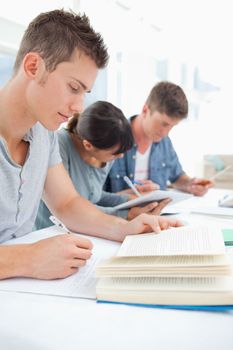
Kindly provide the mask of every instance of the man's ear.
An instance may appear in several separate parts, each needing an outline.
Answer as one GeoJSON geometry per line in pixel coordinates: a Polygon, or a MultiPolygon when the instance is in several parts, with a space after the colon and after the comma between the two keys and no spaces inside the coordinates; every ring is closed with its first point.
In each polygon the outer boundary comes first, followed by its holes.
{"type": "Polygon", "coordinates": [[[147,104],[144,104],[143,108],[142,109],[142,113],[141,113],[143,117],[146,117],[148,113],[149,111],[150,113],[150,110],[147,104]]]}
{"type": "Polygon", "coordinates": [[[83,145],[86,150],[89,151],[93,150],[94,147],[93,146],[90,142],[84,139],[83,141],[83,145]]]}
{"type": "Polygon", "coordinates": [[[40,81],[44,74],[46,70],[44,61],[38,53],[30,52],[26,54],[23,61],[23,68],[26,75],[29,79],[37,79],[40,81]]]}

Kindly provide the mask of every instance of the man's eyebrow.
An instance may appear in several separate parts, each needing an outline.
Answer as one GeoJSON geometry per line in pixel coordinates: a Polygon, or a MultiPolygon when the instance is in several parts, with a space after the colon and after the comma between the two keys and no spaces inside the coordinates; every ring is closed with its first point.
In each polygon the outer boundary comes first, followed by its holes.
{"type": "Polygon", "coordinates": [[[80,84],[87,93],[90,93],[91,91],[92,90],[88,90],[87,86],[85,84],[79,80],[73,77],[70,77],[80,84]]]}

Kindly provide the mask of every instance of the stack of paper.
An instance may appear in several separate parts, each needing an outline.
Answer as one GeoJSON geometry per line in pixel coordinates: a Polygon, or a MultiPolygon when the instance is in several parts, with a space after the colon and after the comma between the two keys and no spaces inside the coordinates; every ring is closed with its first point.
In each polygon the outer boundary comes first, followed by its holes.
{"type": "Polygon", "coordinates": [[[221,230],[205,227],[190,226],[170,229],[154,235],[154,233],[134,236],[127,236],[116,257],[107,260],[96,268],[99,279],[96,290],[98,300],[116,302],[145,304],[176,305],[233,305],[233,279],[231,266],[225,253],[225,249],[221,230]]]}

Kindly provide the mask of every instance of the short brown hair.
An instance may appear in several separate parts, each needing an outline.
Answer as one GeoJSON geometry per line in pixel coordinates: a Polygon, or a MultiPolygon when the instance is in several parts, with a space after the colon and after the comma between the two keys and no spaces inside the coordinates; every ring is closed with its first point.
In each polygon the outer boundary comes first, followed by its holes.
{"type": "Polygon", "coordinates": [[[152,113],[156,111],[163,113],[170,117],[182,119],[187,117],[188,111],[188,102],[184,92],[181,87],[173,83],[165,81],[162,81],[154,86],[152,89],[146,102],[152,113]]]}
{"type": "Polygon", "coordinates": [[[40,14],[31,22],[26,30],[21,42],[14,66],[14,73],[17,72],[25,56],[29,52],[38,52],[45,61],[46,69],[50,72],[54,70],[59,63],[68,61],[76,48],[94,60],[98,68],[104,68],[106,65],[109,57],[106,47],[100,34],[95,32],[91,26],[88,18],[85,14],[79,15],[71,11],[68,12],[63,10],[56,10],[40,14]]]}

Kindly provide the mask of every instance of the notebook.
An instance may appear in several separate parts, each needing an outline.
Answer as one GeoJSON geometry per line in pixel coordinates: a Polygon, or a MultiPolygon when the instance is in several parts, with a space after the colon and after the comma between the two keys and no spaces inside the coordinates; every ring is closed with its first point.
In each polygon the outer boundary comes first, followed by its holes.
{"type": "Polygon", "coordinates": [[[125,202],[114,207],[114,209],[125,209],[137,206],[142,206],[146,204],[151,202],[160,201],[164,199],[169,198],[172,200],[171,204],[188,199],[192,197],[192,195],[187,193],[176,191],[169,191],[157,190],[141,196],[129,201],[125,202]]]}

